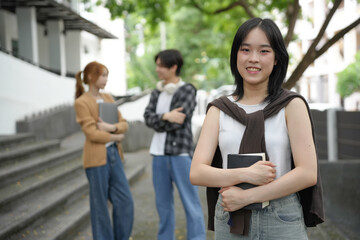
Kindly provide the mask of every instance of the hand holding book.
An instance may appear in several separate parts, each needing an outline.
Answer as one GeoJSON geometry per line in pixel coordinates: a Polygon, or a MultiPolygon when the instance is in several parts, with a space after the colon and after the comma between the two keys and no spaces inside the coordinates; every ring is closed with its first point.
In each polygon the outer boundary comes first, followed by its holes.
{"type": "Polygon", "coordinates": [[[104,121],[99,117],[99,119],[97,123],[97,128],[100,130],[105,131],[110,133],[114,132],[115,129],[116,131],[116,126],[113,124],[108,123],[104,121]]]}
{"type": "Polygon", "coordinates": [[[222,201],[221,205],[223,206],[224,210],[224,211],[231,212],[241,209],[250,204],[251,204],[250,200],[252,196],[248,196],[248,191],[243,190],[243,189],[236,186],[231,186],[229,187],[224,187],[220,189],[219,193],[222,197],[222,201]]]}
{"type": "Polygon", "coordinates": [[[111,134],[111,141],[121,142],[124,138],[126,136],[123,134],[111,134]]]}
{"type": "MultiPolygon", "coordinates": [[[[250,181],[241,183],[236,186],[244,190],[255,187],[258,185],[262,185],[267,183],[271,181],[275,178],[275,170],[270,162],[265,163],[267,164],[257,163],[259,161],[265,161],[265,153],[255,153],[251,154],[228,154],[228,168],[249,168],[249,171],[253,171],[249,175],[253,176],[252,177],[250,181]],[[260,168],[265,168],[269,169],[266,171],[264,171],[260,168]],[[264,177],[264,172],[266,174],[264,177]]],[[[261,209],[269,205],[269,202],[264,202],[262,203],[253,203],[245,206],[244,209],[261,209]]]]}
{"type": "Polygon", "coordinates": [[[112,133],[116,132],[116,128],[117,129],[115,124],[119,122],[118,115],[118,111],[117,107],[114,103],[102,102],[98,104],[99,108],[99,118],[97,124],[97,128],[103,131],[107,132],[112,133]]]}
{"type": "Polygon", "coordinates": [[[276,168],[275,170],[276,165],[269,161],[259,161],[248,167],[249,172],[248,175],[248,182],[255,185],[263,185],[273,181],[275,179],[276,175],[276,168]]]}

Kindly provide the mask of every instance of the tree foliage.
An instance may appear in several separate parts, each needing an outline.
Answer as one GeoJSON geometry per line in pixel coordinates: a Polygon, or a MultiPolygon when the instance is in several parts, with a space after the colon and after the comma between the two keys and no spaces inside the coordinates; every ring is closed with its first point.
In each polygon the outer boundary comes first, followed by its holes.
{"type": "Polygon", "coordinates": [[[360,52],[358,52],[355,58],[355,62],[351,64],[341,72],[339,73],[338,74],[337,91],[342,98],[349,96],[355,92],[359,92],[360,90],[360,52]]]}
{"type": "MultiPolygon", "coordinates": [[[[128,32],[128,37],[133,39],[136,34],[135,23],[127,20],[136,18],[145,20],[144,26],[144,42],[146,46],[146,54],[153,56],[160,50],[160,41],[159,22],[167,22],[167,48],[179,48],[184,55],[185,61],[183,76],[199,87],[210,88],[216,87],[222,84],[231,84],[232,80],[228,65],[231,42],[238,27],[242,22],[251,17],[271,18],[282,23],[283,34],[286,46],[296,38],[294,31],[297,20],[301,18],[301,8],[298,0],[221,0],[148,0],[97,0],[97,4],[102,4],[108,8],[113,18],[124,17],[128,32]],[[205,75],[207,81],[201,81],[205,75]]],[[[343,0],[332,0],[325,21],[302,59],[295,61],[297,66],[292,66],[292,73],[284,84],[287,89],[293,88],[308,66],[312,63],[348,32],[360,23],[360,17],[329,38],[325,31],[343,0]]],[[[146,61],[154,61],[150,58],[138,57],[132,51],[136,48],[137,41],[127,41],[127,48],[132,62],[136,58],[135,63],[149,65],[146,61]]],[[[142,71],[136,66],[129,71],[142,71]]],[[[93,0],[81,0],[86,3],[93,0]]]]}

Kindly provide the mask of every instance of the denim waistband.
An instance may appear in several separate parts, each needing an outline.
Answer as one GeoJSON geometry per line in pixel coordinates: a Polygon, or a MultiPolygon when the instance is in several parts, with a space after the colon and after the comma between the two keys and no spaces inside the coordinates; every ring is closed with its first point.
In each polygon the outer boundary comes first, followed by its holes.
{"type": "Polygon", "coordinates": [[[300,201],[297,193],[293,193],[293,194],[280,198],[276,199],[270,201],[270,205],[273,207],[278,208],[280,208],[284,206],[292,203],[300,201]]]}

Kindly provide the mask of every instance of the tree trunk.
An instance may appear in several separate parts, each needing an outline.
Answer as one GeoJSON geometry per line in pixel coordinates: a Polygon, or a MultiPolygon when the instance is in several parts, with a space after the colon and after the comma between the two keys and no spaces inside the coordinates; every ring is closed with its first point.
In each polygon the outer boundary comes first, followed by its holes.
{"type": "Polygon", "coordinates": [[[283,85],[284,88],[289,89],[293,88],[298,80],[299,80],[305,71],[308,67],[315,59],[314,54],[315,56],[315,52],[314,51],[312,55],[308,52],[297,66],[296,68],[288,79],[283,85]]]}
{"type": "Polygon", "coordinates": [[[288,26],[288,30],[286,35],[284,39],[285,44],[286,48],[292,40],[294,33],[294,31],[300,9],[299,1],[297,0],[295,0],[293,4],[290,4],[288,9],[286,13],[289,23],[288,26]]]}

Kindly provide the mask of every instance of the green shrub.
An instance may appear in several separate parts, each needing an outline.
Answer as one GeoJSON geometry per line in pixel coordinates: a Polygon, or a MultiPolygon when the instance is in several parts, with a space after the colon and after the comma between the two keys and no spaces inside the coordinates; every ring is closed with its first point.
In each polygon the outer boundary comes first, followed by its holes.
{"type": "Polygon", "coordinates": [[[342,72],[338,73],[338,79],[336,89],[337,87],[337,92],[339,93],[342,98],[349,96],[353,93],[359,91],[360,91],[360,52],[358,52],[355,57],[355,62],[347,66],[342,72]]]}

